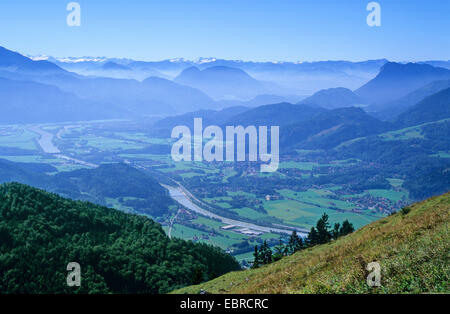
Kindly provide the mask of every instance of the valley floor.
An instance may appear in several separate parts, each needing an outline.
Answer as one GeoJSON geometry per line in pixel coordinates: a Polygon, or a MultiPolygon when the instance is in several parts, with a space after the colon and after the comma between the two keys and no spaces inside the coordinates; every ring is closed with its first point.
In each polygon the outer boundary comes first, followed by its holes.
{"type": "MultiPolygon", "coordinates": [[[[179,182],[215,216],[203,215],[181,204],[171,205],[171,210],[163,215],[156,216],[141,208],[130,206],[130,201],[145,201],[126,195],[100,198],[96,195],[87,195],[104,205],[128,212],[148,215],[161,224],[166,232],[170,230],[171,236],[219,246],[233,255],[246,266],[252,259],[252,249],[266,239],[272,247],[285,239],[289,229],[306,233],[323,213],[329,214],[331,224],[348,219],[357,229],[377,220],[406,205],[411,201],[408,190],[404,188],[405,175],[395,175],[394,171],[386,172],[383,164],[370,163],[354,158],[345,159],[333,158],[320,151],[306,150],[297,150],[295,155],[283,155],[279,171],[272,174],[261,174],[258,170],[260,165],[220,163],[174,162],[169,153],[173,140],[166,136],[152,133],[146,125],[133,121],[94,121],[89,122],[31,125],[0,125],[0,158],[15,162],[51,165],[56,170],[48,175],[68,172],[79,169],[87,169],[109,163],[125,163],[143,171],[163,182],[179,182]],[[242,228],[233,221],[260,227],[258,228],[242,228]],[[364,187],[360,182],[363,178],[369,184],[364,187]]],[[[405,140],[417,135],[420,130],[411,133],[409,131],[394,140],[405,140]]],[[[447,159],[446,152],[436,151],[434,158],[447,159]]],[[[389,133],[385,136],[392,142],[394,136],[389,133]]]]}

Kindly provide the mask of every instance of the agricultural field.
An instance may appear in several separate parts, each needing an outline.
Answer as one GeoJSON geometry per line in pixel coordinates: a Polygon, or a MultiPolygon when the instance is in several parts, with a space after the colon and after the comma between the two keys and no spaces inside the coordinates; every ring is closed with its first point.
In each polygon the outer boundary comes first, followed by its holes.
{"type": "MultiPolygon", "coordinates": [[[[287,160],[281,160],[279,171],[275,173],[261,173],[254,166],[237,167],[234,163],[174,162],[170,155],[170,147],[173,139],[158,136],[147,132],[142,127],[134,125],[128,130],[129,126],[116,123],[98,122],[72,125],[63,124],[41,125],[41,129],[53,135],[53,143],[61,150],[61,154],[46,154],[39,145],[39,134],[30,131],[27,125],[0,126],[0,148],[3,148],[0,158],[23,163],[45,163],[55,167],[56,173],[90,167],[104,163],[123,162],[140,169],[152,171],[177,182],[185,187],[211,211],[256,224],[272,224],[287,226],[301,230],[309,230],[324,212],[330,216],[330,223],[341,222],[346,219],[359,228],[385,215],[386,211],[408,200],[408,194],[402,187],[403,179],[389,178],[391,189],[369,189],[357,192],[349,190],[340,185],[315,186],[304,183],[313,178],[319,178],[327,173],[332,173],[358,166],[362,161],[353,159],[320,161],[307,157],[319,151],[298,150],[298,158],[291,157],[287,160]],[[266,193],[258,193],[257,186],[264,183],[274,187],[266,193]]],[[[264,232],[256,236],[242,233],[236,229],[224,230],[226,224],[201,215],[177,217],[171,226],[171,236],[203,242],[219,246],[237,256],[239,260],[251,260],[252,248],[265,239],[272,245],[276,245],[280,239],[285,239],[286,235],[264,232]]],[[[121,200],[109,198],[106,205],[125,212],[140,213],[133,208],[125,205],[121,200]]],[[[418,130],[413,129],[382,135],[387,139],[419,136],[418,130]]],[[[164,231],[169,232],[172,217],[151,217],[163,224],[164,231]]],[[[449,152],[436,152],[445,156],[449,152]]]]}
{"type": "Polygon", "coordinates": [[[0,126],[0,147],[11,148],[15,148],[24,150],[28,150],[37,151],[38,149],[35,141],[38,137],[37,134],[30,131],[24,126],[14,125],[8,126],[0,126]]]}

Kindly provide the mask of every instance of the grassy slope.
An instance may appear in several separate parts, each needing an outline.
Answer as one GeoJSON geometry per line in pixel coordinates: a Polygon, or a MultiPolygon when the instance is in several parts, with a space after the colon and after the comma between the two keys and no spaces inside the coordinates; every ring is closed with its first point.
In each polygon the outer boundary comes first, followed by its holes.
{"type": "Polygon", "coordinates": [[[406,215],[401,212],[368,225],[352,234],[331,243],[315,247],[285,258],[280,261],[256,270],[250,270],[230,273],[209,282],[175,291],[175,293],[199,293],[201,288],[210,293],[372,293],[395,293],[450,292],[449,282],[450,270],[450,236],[449,229],[450,193],[410,206],[412,210],[406,215]],[[365,266],[372,261],[379,261],[382,271],[382,288],[369,288],[366,283],[367,273],[365,266]]]}

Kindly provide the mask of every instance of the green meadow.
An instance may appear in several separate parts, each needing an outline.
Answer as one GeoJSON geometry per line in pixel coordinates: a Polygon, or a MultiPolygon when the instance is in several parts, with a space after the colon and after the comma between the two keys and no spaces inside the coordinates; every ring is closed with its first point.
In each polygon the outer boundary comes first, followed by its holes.
{"type": "MultiPolygon", "coordinates": [[[[388,200],[394,203],[408,198],[408,194],[402,189],[403,179],[389,178],[392,190],[370,190],[355,194],[344,194],[340,192],[343,186],[333,185],[298,191],[286,187],[275,191],[282,199],[267,200],[247,191],[246,186],[227,186],[231,178],[239,173],[232,163],[174,162],[169,154],[151,154],[145,149],[152,145],[171,145],[173,139],[150,136],[142,131],[106,131],[101,123],[81,124],[72,126],[63,125],[42,125],[43,129],[54,134],[54,143],[66,154],[78,159],[98,158],[97,164],[123,161],[139,167],[158,171],[161,175],[171,176],[183,182],[185,186],[201,177],[207,178],[224,186],[225,196],[201,198],[208,193],[199,193],[201,201],[256,223],[276,222],[307,229],[314,225],[323,213],[328,213],[331,223],[340,222],[347,219],[358,228],[378,219],[379,215],[375,214],[367,209],[362,209],[354,202],[354,198],[371,196],[388,200]],[[242,197],[250,203],[238,209],[233,206],[233,197],[242,197]],[[266,212],[254,209],[260,204],[266,212]]],[[[58,172],[77,170],[84,166],[52,156],[43,154],[37,145],[38,134],[28,131],[27,126],[0,126],[0,147],[24,149],[34,152],[26,155],[14,154],[1,154],[0,158],[18,162],[46,163],[55,167],[58,172]]],[[[172,236],[209,243],[226,249],[247,240],[252,245],[257,243],[253,238],[236,232],[220,229],[225,225],[210,218],[199,216],[192,220],[175,223],[172,232],[172,236]],[[204,231],[212,229],[216,232],[214,236],[204,231]]],[[[249,173],[257,180],[269,180],[282,182],[300,176],[306,179],[312,175],[316,178],[324,174],[316,172],[323,167],[351,167],[362,161],[352,159],[346,160],[328,160],[324,163],[306,161],[308,155],[319,151],[298,150],[299,158],[281,161],[279,173],[249,173]],[[292,174],[289,170],[299,170],[296,175],[292,174]]],[[[411,128],[393,132],[381,135],[387,140],[420,137],[420,128],[411,128]]],[[[106,199],[107,205],[126,212],[136,212],[133,208],[126,206],[116,199],[106,199]]],[[[270,233],[261,235],[261,239],[278,240],[280,235],[270,233]]],[[[239,260],[250,257],[250,252],[238,255],[239,260]]],[[[449,152],[435,152],[441,156],[450,156],[449,152]]],[[[244,170],[242,176],[249,175],[244,170]]]]}

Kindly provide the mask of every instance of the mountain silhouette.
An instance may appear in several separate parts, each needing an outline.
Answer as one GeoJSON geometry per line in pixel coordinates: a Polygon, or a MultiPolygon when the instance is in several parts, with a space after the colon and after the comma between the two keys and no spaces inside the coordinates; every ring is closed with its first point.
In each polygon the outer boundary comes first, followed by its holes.
{"type": "Polygon", "coordinates": [[[251,125],[260,126],[283,126],[307,120],[325,111],[325,109],[312,107],[305,105],[296,105],[288,103],[280,103],[276,104],[264,105],[233,116],[228,119],[226,125],[238,125],[247,126],[251,125]]]}
{"type": "Polygon", "coordinates": [[[247,100],[264,93],[264,89],[263,84],[249,75],[244,71],[240,69],[222,66],[216,66],[201,70],[196,67],[190,67],[186,69],[174,79],[175,82],[202,90],[211,97],[218,100],[221,99],[230,99],[247,100]]]}
{"type": "Polygon", "coordinates": [[[349,107],[363,104],[363,100],[358,96],[350,90],[346,88],[329,88],[331,89],[322,90],[307,98],[300,102],[299,104],[303,104],[307,105],[320,107],[328,109],[333,109],[345,107],[349,107]]]}
{"type": "Polygon", "coordinates": [[[430,65],[413,63],[403,64],[390,62],[386,64],[381,68],[380,72],[374,79],[355,91],[355,93],[370,104],[379,105],[398,99],[405,96],[409,93],[434,81],[450,79],[450,70],[442,68],[434,67],[430,65]]]}
{"type": "Polygon", "coordinates": [[[10,80],[4,78],[0,78],[0,98],[2,101],[2,106],[0,106],[0,123],[24,123],[47,122],[61,122],[70,121],[91,120],[103,118],[119,118],[132,115],[126,110],[110,104],[95,102],[80,98],[73,94],[65,92],[54,86],[34,82],[10,80]]]}
{"type": "Polygon", "coordinates": [[[54,64],[45,60],[34,61],[16,52],[11,51],[3,47],[0,47],[0,69],[5,69],[12,70],[20,72],[31,72],[38,71],[42,73],[63,73],[67,71],[54,64]]]}
{"type": "Polygon", "coordinates": [[[376,111],[375,116],[387,120],[395,120],[399,115],[415,105],[427,97],[439,92],[440,91],[450,87],[450,80],[442,80],[438,81],[435,81],[420,88],[397,100],[378,106],[371,107],[370,109],[376,111]]]}
{"type": "MultiPolygon", "coordinates": [[[[95,118],[110,118],[112,112],[116,115],[118,107],[120,113],[137,114],[168,114],[188,112],[201,109],[217,108],[217,104],[209,97],[201,91],[191,87],[181,85],[166,79],[151,77],[141,82],[131,79],[118,79],[103,77],[89,77],[66,71],[49,61],[34,61],[20,54],[0,47],[0,79],[15,81],[7,83],[13,90],[2,89],[0,96],[4,99],[14,96],[14,101],[22,98],[22,101],[2,110],[11,110],[10,115],[19,117],[21,113],[13,111],[26,105],[30,108],[39,108],[44,107],[49,111],[52,105],[60,115],[51,114],[46,116],[38,113],[34,122],[41,122],[43,117],[47,123],[52,116],[60,122],[60,117],[71,116],[74,112],[73,108],[81,108],[87,103],[91,104],[83,118],[90,116],[91,108],[104,108],[96,112],[95,118]],[[50,90],[47,96],[43,90],[48,90],[50,86],[56,87],[50,90]],[[28,82],[20,86],[19,81],[28,82]],[[62,112],[63,108],[68,109],[67,113],[62,112]],[[22,102],[26,98],[27,104],[22,102]],[[35,92],[37,97],[32,97],[35,92]]],[[[119,65],[111,64],[107,67],[115,68],[119,65]]],[[[24,116],[33,112],[23,112],[24,116]]],[[[6,102],[12,105],[13,99],[6,102]]],[[[74,114],[73,118],[79,116],[74,114]]],[[[3,116],[3,120],[8,118],[3,116]]]]}

